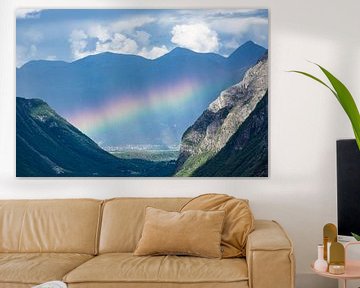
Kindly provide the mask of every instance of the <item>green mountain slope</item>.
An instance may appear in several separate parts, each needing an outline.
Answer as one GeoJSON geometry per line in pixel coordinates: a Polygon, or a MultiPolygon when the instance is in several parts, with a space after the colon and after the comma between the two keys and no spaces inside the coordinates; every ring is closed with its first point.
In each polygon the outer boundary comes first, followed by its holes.
{"type": "Polygon", "coordinates": [[[268,177],[268,96],[267,93],[258,104],[254,110],[222,149],[212,158],[196,170],[192,175],[193,176],[219,177],[223,176],[242,177],[268,177]]]}
{"type": "Polygon", "coordinates": [[[128,160],[120,159],[103,150],[94,142],[88,137],[60,116],[43,101],[38,99],[32,99],[16,98],[16,115],[17,119],[16,124],[16,151],[17,155],[16,160],[16,175],[19,177],[31,177],[76,176],[80,177],[87,176],[168,176],[172,174],[174,169],[174,163],[170,162],[154,162],[134,159],[128,160]]]}

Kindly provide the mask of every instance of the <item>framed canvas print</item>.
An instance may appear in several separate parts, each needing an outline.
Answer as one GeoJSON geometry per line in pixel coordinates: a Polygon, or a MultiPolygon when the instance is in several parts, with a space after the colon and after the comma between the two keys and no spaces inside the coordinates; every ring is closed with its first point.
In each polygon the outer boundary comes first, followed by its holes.
{"type": "Polygon", "coordinates": [[[18,9],[16,13],[16,173],[17,177],[246,177],[268,177],[268,13],[266,9],[197,10],[163,9],[18,9]]]}

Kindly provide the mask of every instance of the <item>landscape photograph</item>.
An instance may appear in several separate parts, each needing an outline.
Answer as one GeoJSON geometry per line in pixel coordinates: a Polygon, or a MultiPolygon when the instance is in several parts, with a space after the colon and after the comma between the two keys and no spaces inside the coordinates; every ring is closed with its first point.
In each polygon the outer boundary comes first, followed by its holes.
{"type": "Polygon", "coordinates": [[[188,10],[170,9],[17,9],[16,17],[16,177],[268,177],[268,66],[269,18],[267,9],[188,10]]]}

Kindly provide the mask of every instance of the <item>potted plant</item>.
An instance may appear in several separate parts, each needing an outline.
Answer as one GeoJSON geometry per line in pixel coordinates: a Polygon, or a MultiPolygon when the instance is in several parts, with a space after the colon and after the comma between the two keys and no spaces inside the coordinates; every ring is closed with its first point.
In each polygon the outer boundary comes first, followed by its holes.
{"type": "MultiPolygon", "coordinates": [[[[314,76],[306,72],[295,70],[289,71],[291,72],[298,73],[306,76],[320,83],[329,89],[336,98],[344,110],[348,117],[351,123],[354,133],[357,145],[360,153],[360,116],[359,111],[353,97],[345,85],[326,69],[319,65],[314,63],[315,65],[319,67],[329,81],[330,85],[326,84],[325,82],[314,76]]],[[[353,233],[351,233],[354,238],[358,241],[360,241],[360,235],[353,233]]]]}

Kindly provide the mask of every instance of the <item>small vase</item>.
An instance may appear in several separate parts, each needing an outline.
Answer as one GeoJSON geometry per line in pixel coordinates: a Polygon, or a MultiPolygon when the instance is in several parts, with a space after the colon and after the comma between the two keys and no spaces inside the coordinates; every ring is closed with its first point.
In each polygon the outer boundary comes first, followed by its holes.
{"type": "Polygon", "coordinates": [[[320,272],[327,272],[328,266],[327,260],[326,262],[324,259],[324,245],[320,245],[322,244],[318,245],[318,258],[315,262],[314,265],[314,269],[320,272]]]}

